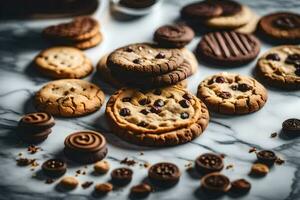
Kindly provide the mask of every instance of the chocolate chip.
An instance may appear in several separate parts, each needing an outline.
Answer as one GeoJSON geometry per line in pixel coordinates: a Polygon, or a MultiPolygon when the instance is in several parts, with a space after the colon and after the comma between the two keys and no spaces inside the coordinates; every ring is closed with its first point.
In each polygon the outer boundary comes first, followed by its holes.
{"type": "Polygon", "coordinates": [[[219,93],[218,96],[224,99],[227,99],[231,98],[232,94],[231,96],[231,93],[224,91],[223,91],[219,93]]]}
{"type": "Polygon", "coordinates": [[[165,57],[165,55],[164,54],[160,52],[161,53],[158,53],[155,57],[155,58],[160,59],[166,58],[165,57]]]}
{"type": "Polygon", "coordinates": [[[124,50],[128,52],[133,52],[133,49],[130,47],[128,47],[124,50]]]}
{"type": "Polygon", "coordinates": [[[127,108],[122,108],[120,111],[120,115],[123,116],[130,116],[131,113],[129,109],[127,108]]]}
{"type": "Polygon", "coordinates": [[[158,107],[154,106],[152,106],[150,110],[153,114],[154,113],[159,114],[161,111],[162,110],[158,107]]]}
{"type": "Polygon", "coordinates": [[[131,98],[129,97],[124,97],[122,100],[122,102],[130,102],[131,100],[131,98]]]}
{"type": "Polygon", "coordinates": [[[238,90],[244,92],[245,92],[252,89],[252,86],[247,85],[249,84],[242,83],[240,84],[238,84],[238,90]]]}
{"type": "Polygon", "coordinates": [[[191,100],[193,98],[191,94],[187,93],[185,93],[182,97],[187,100],[191,100]]]}
{"type": "Polygon", "coordinates": [[[272,166],[274,163],[277,157],[275,153],[273,151],[265,150],[261,150],[263,151],[259,151],[256,155],[257,155],[258,162],[261,163],[265,164],[269,166],[272,166]]]}
{"type": "Polygon", "coordinates": [[[134,58],[133,63],[138,64],[142,63],[141,62],[141,60],[139,59],[135,59],[134,58]]]}
{"type": "Polygon", "coordinates": [[[238,87],[237,85],[231,85],[230,88],[235,91],[239,88],[238,87]]]}
{"type": "Polygon", "coordinates": [[[151,100],[148,98],[142,98],[144,99],[140,99],[139,102],[140,105],[145,105],[151,103],[151,100]]]}
{"type": "Polygon", "coordinates": [[[149,126],[148,125],[148,123],[144,122],[146,121],[142,121],[136,125],[143,127],[149,126]]]}
{"type": "Polygon", "coordinates": [[[217,76],[215,80],[216,82],[217,83],[224,83],[225,82],[225,78],[220,76],[218,78],[217,76]]]}
{"type": "Polygon", "coordinates": [[[180,107],[187,108],[190,106],[190,102],[188,100],[182,99],[184,100],[179,101],[179,104],[182,106],[180,107]]]}
{"type": "Polygon", "coordinates": [[[159,99],[154,102],[154,106],[161,107],[163,107],[165,104],[163,100],[159,99]]]}
{"type": "Polygon", "coordinates": [[[266,57],[267,60],[280,61],[280,59],[279,55],[275,53],[270,53],[272,54],[268,54],[266,57]]]}
{"type": "Polygon", "coordinates": [[[150,112],[146,109],[143,109],[139,112],[145,115],[146,115],[150,112]]]}
{"type": "Polygon", "coordinates": [[[180,115],[182,119],[186,119],[189,118],[189,114],[186,112],[182,112],[184,113],[180,113],[182,114],[180,115]]]}
{"type": "Polygon", "coordinates": [[[300,54],[291,54],[290,56],[289,54],[285,61],[285,63],[290,64],[296,65],[300,64],[300,54]]]}
{"type": "Polygon", "coordinates": [[[153,93],[156,95],[161,95],[162,93],[163,92],[159,89],[155,89],[153,93]]]}

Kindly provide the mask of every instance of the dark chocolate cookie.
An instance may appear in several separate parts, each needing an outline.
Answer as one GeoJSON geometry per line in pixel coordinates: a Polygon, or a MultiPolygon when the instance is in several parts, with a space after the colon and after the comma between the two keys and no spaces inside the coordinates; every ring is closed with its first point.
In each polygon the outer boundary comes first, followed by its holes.
{"type": "Polygon", "coordinates": [[[178,183],[181,174],[179,169],[175,164],[171,163],[167,163],[163,162],[165,163],[158,163],[152,166],[151,167],[148,172],[148,176],[151,182],[156,185],[162,187],[170,187],[178,183]]]}
{"type": "Polygon", "coordinates": [[[119,168],[115,169],[111,172],[111,176],[113,184],[115,184],[119,186],[124,186],[130,183],[132,179],[133,171],[131,169],[127,168],[122,167],[124,168],[119,168]]]}
{"type": "Polygon", "coordinates": [[[242,8],[241,4],[238,3],[234,1],[228,0],[211,0],[211,3],[217,4],[217,5],[221,6],[222,12],[221,16],[229,16],[234,15],[240,12],[241,12],[242,8]]]}
{"type": "Polygon", "coordinates": [[[108,57],[107,62],[108,67],[112,69],[117,70],[121,73],[128,71],[133,72],[144,74],[160,74],[169,72],[174,70],[182,64],[184,60],[182,52],[178,49],[170,49],[160,48],[156,45],[152,44],[141,43],[139,44],[133,44],[117,49],[111,53],[108,57]]]}
{"type": "Polygon", "coordinates": [[[82,131],[74,133],[73,133],[68,136],[65,140],[64,144],[65,144],[64,152],[67,157],[72,160],[81,163],[93,163],[101,160],[105,157],[107,153],[106,140],[104,136],[97,132],[91,131],[82,131]]]}
{"type": "Polygon", "coordinates": [[[293,136],[300,135],[300,119],[290,118],[292,119],[289,119],[285,120],[282,124],[282,129],[284,133],[285,134],[293,136]]]}
{"type": "Polygon", "coordinates": [[[198,172],[202,174],[205,174],[222,170],[224,166],[222,157],[216,154],[210,153],[206,153],[201,155],[196,159],[195,163],[195,167],[198,172]]]}
{"type": "Polygon", "coordinates": [[[259,29],[261,32],[263,34],[270,39],[271,39],[270,42],[277,42],[297,44],[300,42],[300,15],[296,13],[286,12],[277,12],[279,13],[274,13],[266,15],[267,16],[262,17],[259,23],[259,29]]]}
{"type": "Polygon", "coordinates": [[[202,1],[200,2],[192,3],[185,6],[181,9],[181,17],[184,19],[190,20],[191,19],[202,20],[208,18],[215,17],[221,15],[223,11],[222,7],[218,4],[210,1],[202,1]]]}
{"type": "Polygon", "coordinates": [[[144,198],[148,196],[152,190],[152,187],[149,185],[145,183],[140,184],[136,185],[131,188],[130,193],[133,197],[142,198],[144,198]]]}
{"type": "Polygon", "coordinates": [[[154,41],[158,42],[160,46],[166,47],[181,48],[188,44],[194,37],[194,31],[189,27],[185,25],[165,25],[160,27],[155,31],[154,36],[154,41]]]}
{"type": "Polygon", "coordinates": [[[197,50],[197,54],[199,58],[219,66],[238,66],[249,62],[253,60],[258,54],[260,50],[260,43],[258,39],[254,36],[250,34],[245,34],[239,33],[232,31],[225,31],[219,32],[209,33],[203,36],[203,37],[198,45],[197,50]]]}
{"type": "Polygon", "coordinates": [[[251,183],[249,182],[245,179],[238,179],[236,180],[231,182],[231,187],[230,192],[234,193],[232,194],[236,194],[240,195],[245,194],[249,192],[251,188],[251,183]]]}
{"type": "Polygon", "coordinates": [[[259,151],[256,155],[257,155],[257,159],[259,163],[261,163],[265,164],[269,166],[272,166],[275,162],[277,158],[276,154],[272,151],[266,150],[261,150],[263,151],[259,151]]]}
{"type": "Polygon", "coordinates": [[[205,191],[211,193],[217,194],[218,193],[224,193],[230,190],[231,186],[230,180],[224,175],[221,174],[217,172],[212,173],[208,174],[201,178],[201,188],[205,191]]]}
{"type": "Polygon", "coordinates": [[[50,159],[46,161],[42,164],[42,170],[47,176],[54,177],[59,177],[66,173],[66,169],[67,171],[67,166],[65,162],[63,160],[59,159],[50,159]]]}

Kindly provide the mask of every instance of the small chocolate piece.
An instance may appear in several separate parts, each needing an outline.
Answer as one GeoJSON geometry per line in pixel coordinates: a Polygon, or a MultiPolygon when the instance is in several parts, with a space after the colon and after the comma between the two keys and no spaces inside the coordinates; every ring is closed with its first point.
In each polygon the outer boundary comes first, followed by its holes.
{"type": "Polygon", "coordinates": [[[215,78],[215,82],[218,83],[224,83],[226,81],[224,77],[219,76],[215,78]]]}
{"type": "Polygon", "coordinates": [[[300,64],[300,54],[295,53],[293,54],[288,55],[288,56],[285,61],[285,63],[290,64],[296,65],[295,66],[300,64]]]}
{"type": "Polygon", "coordinates": [[[251,188],[251,186],[250,182],[249,182],[245,179],[237,179],[239,180],[232,181],[231,184],[231,189],[230,191],[235,194],[241,194],[239,195],[245,194],[249,192],[251,188]]]}
{"type": "Polygon", "coordinates": [[[171,163],[161,162],[163,163],[158,163],[150,167],[149,171],[148,172],[148,177],[152,183],[158,186],[163,187],[170,187],[178,183],[181,174],[179,169],[175,164],[171,163]]]}
{"type": "Polygon", "coordinates": [[[103,184],[99,184],[95,185],[95,192],[101,195],[106,194],[112,191],[113,189],[113,185],[110,183],[101,183],[103,184]]]}
{"type": "Polygon", "coordinates": [[[141,184],[139,184],[132,187],[130,191],[131,191],[131,195],[135,197],[142,198],[144,198],[148,196],[152,190],[152,188],[149,184],[143,183],[141,184]]]}
{"type": "Polygon", "coordinates": [[[135,59],[134,58],[133,63],[137,64],[141,64],[141,59],[135,59]]]}
{"type": "Polygon", "coordinates": [[[161,110],[159,107],[153,106],[152,106],[150,110],[152,113],[158,114],[162,111],[161,110]]]}
{"type": "Polygon", "coordinates": [[[146,109],[142,109],[140,112],[145,115],[146,115],[150,112],[146,109]]]}
{"type": "Polygon", "coordinates": [[[149,124],[144,121],[139,122],[137,125],[143,127],[145,127],[149,125],[149,124]]]}
{"type": "Polygon", "coordinates": [[[285,120],[282,124],[282,129],[284,134],[292,135],[296,135],[300,134],[300,119],[292,118],[290,119],[285,120]]]}
{"type": "Polygon", "coordinates": [[[258,162],[261,163],[265,164],[269,166],[272,166],[274,163],[277,157],[275,153],[273,151],[265,150],[261,150],[263,151],[259,151],[256,155],[257,155],[258,162]]]}
{"type": "Polygon", "coordinates": [[[179,104],[182,106],[180,107],[187,108],[190,106],[190,102],[188,100],[182,99],[184,100],[179,101],[179,104]]]}
{"type": "Polygon", "coordinates": [[[184,113],[180,113],[182,114],[180,115],[182,119],[188,119],[189,118],[189,114],[186,112],[182,112],[184,113]]]}
{"type": "Polygon", "coordinates": [[[79,183],[77,179],[73,177],[66,177],[62,178],[62,179],[59,184],[66,189],[71,190],[76,188],[77,187],[79,183]]]}
{"type": "Polygon", "coordinates": [[[111,173],[112,182],[115,184],[119,186],[124,186],[130,183],[132,179],[133,171],[131,169],[127,168],[126,168],[122,167],[124,168],[118,168],[113,170],[111,173]]]}
{"type": "Polygon", "coordinates": [[[50,177],[59,177],[65,174],[66,170],[67,170],[67,166],[65,162],[63,160],[59,159],[50,159],[46,161],[42,164],[42,170],[44,173],[45,174],[50,177]]]}
{"type": "Polygon", "coordinates": [[[129,97],[124,97],[122,100],[122,102],[130,102],[131,100],[131,98],[129,97]]]}
{"type": "Polygon", "coordinates": [[[86,181],[80,185],[83,187],[81,188],[85,189],[90,187],[93,183],[93,181],[86,181]]]}
{"type": "Polygon", "coordinates": [[[250,175],[259,177],[264,176],[268,173],[269,173],[269,167],[267,165],[259,163],[254,163],[256,164],[253,164],[251,168],[250,175]]]}
{"type": "Polygon", "coordinates": [[[252,87],[247,84],[243,83],[240,84],[239,83],[237,88],[239,91],[246,92],[252,89],[252,87]]]}
{"type": "Polygon", "coordinates": [[[195,167],[198,172],[202,174],[206,174],[208,173],[220,171],[223,169],[224,165],[222,157],[216,154],[210,153],[206,153],[201,155],[195,160],[195,167]]]}
{"type": "Polygon", "coordinates": [[[139,100],[139,104],[142,105],[150,104],[151,102],[152,101],[148,98],[143,98],[139,100]]]}
{"type": "Polygon", "coordinates": [[[166,58],[164,57],[166,56],[162,53],[158,53],[155,57],[155,58],[160,59],[166,58]]]}
{"type": "Polygon", "coordinates": [[[161,107],[163,107],[165,104],[163,100],[159,99],[154,102],[154,106],[161,107]]]}
{"type": "Polygon", "coordinates": [[[161,95],[162,93],[163,92],[159,89],[155,89],[153,93],[156,95],[161,95]]]}
{"type": "Polygon", "coordinates": [[[267,60],[280,61],[281,60],[278,54],[274,53],[270,53],[272,54],[268,54],[266,57],[267,60]]]}
{"type": "Polygon", "coordinates": [[[221,174],[217,172],[213,172],[215,173],[210,173],[206,175],[201,178],[201,187],[204,191],[209,193],[220,194],[225,193],[230,190],[231,186],[230,180],[224,175],[221,174]]]}
{"type": "Polygon", "coordinates": [[[64,152],[67,157],[72,160],[81,163],[93,163],[100,160],[104,159],[107,153],[107,149],[106,145],[107,143],[105,137],[101,134],[97,132],[93,131],[79,131],[81,132],[76,132],[71,134],[67,137],[66,138],[64,142],[65,145],[64,152]]]}
{"type": "Polygon", "coordinates": [[[219,92],[218,95],[220,97],[224,99],[228,99],[232,97],[231,93],[230,92],[222,91],[223,92],[219,92]]]}
{"type": "Polygon", "coordinates": [[[108,172],[110,168],[110,166],[108,162],[104,160],[100,161],[99,161],[94,164],[94,170],[95,172],[100,174],[104,174],[108,172]]]}
{"type": "Polygon", "coordinates": [[[187,100],[189,100],[193,99],[192,95],[188,93],[185,93],[182,97],[187,100]]]}
{"type": "Polygon", "coordinates": [[[123,108],[121,109],[119,114],[124,117],[126,116],[130,116],[131,114],[130,110],[127,108],[123,108]]]}

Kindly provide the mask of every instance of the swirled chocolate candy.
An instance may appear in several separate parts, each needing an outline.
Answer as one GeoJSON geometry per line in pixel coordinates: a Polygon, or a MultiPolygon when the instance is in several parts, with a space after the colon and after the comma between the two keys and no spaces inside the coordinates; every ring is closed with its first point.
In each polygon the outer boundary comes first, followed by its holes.
{"type": "Polygon", "coordinates": [[[217,172],[216,172],[205,175],[201,180],[201,188],[206,192],[217,194],[218,193],[223,193],[227,192],[231,188],[231,184],[229,179],[224,175],[221,174],[217,172]]]}
{"type": "Polygon", "coordinates": [[[66,171],[67,167],[66,163],[63,160],[59,159],[50,159],[46,161],[42,164],[42,170],[47,176],[54,177],[59,177],[63,175],[66,171]]]}
{"type": "Polygon", "coordinates": [[[178,182],[180,178],[181,174],[179,169],[175,164],[171,163],[161,162],[163,163],[158,163],[154,165],[150,168],[148,172],[148,176],[151,182],[156,185],[162,187],[170,187],[178,183],[178,182]]]}
{"type": "Polygon", "coordinates": [[[282,129],[285,134],[290,135],[295,135],[300,134],[300,119],[290,118],[292,119],[289,119],[285,120],[282,124],[282,129]]]}
{"type": "Polygon", "coordinates": [[[113,170],[111,173],[112,182],[116,185],[120,186],[124,186],[130,183],[132,179],[133,171],[131,169],[123,167],[124,168],[118,168],[113,170]]]}
{"type": "Polygon", "coordinates": [[[210,173],[212,172],[221,171],[223,168],[224,167],[223,160],[219,155],[211,153],[206,153],[201,155],[196,159],[195,163],[195,167],[198,172],[202,174],[210,173]]]}
{"type": "Polygon", "coordinates": [[[65,145],[64,152],[67,157],[72,160],[76,162],[83,163],[93,163],[101,160],[105,157],[107,153],[106,140],[104,136],[97,132],[93,131],[79,131],[81,132],[77,132],[73,133],[66,138],[64,143],[65,145]]]}
{"type": "Polygon", "coordinates": [[[52,128],[55,124],[54,118],[50,115],[50,114],[42,112],[37,112],[35,113],[30,113],[25,115],[20,119],[18,129],[18,134],[20,138],[26,142],[33,143],[38,143],[44,141],[48,136],[51,132],[51,126],[52,128]]]}
{"type": "Polygon", "coordinates": [[[272,151],[266,150],[261,150],[263,151],[259,151],[256,155],[257,155],[257,159],[259,163],[261,163],[265,164],[269,166],[272,166],[275,162],[277,158],[276,154],[272,151]]]}

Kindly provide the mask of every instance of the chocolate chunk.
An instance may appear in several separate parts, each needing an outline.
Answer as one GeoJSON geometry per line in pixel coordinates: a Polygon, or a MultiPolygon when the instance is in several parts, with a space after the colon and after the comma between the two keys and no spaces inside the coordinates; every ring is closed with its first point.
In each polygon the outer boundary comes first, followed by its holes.
{"type": "Polygon", "coordinates": [[[149,124],[144,121],[142,121],[136,125],[139,125],[137,126],[145,127],[149,125],[149,124]]]}
{"type": "Polygon", "coordinates": [[[293,54],[292,54],[287,57],[285,61],[285,63],[290,64],[296,65],[300,63],[300,54],[295,54],[297,53],[293,54]]]}
{"type": "Polygon", "coordinates": [[[249,84],[242,83],[240,84],[238,84],[238,90],[244,92],[248,91],[252,89],[252,86],[247,85],[249,84]]]}
{"type": "Polygon", "coordinates": [[[231,85],[230,88],[235,91],[239,88],[238,87],[237,85],[231,85]]]}
{"type": "Polygon", "coordinates": [[[131,195],[135,197],[142,198],[144,198],[148,196],[152,190],[152,188],[149,184],[143,183],[142,184],[136,185],[132,187],[130,191],[131,191],[131,195]]]}
{"type": "Polygon", "coordinates": [[[192,95],[188,93],[185,93],[182,97],[187,100],[189,100],[193,99],[192,95]]]}
{"type": "Polygon", "coordinates": [[[155,58],[160,59],[166,58],[165,57],[165,55],[164,54],[160,52],[161,53],[158,53],[155,57],[155,58]]]}
{"type": "Polygon", "coordinates": [[[190,106],[190,102],[188,100],[182,99],[184,100],[179,101],[179,104],[182,106],[180,107],[187,108],[190,106]]]}
{"type": "Polygon", "coordinates": [[[244,179],[239,179],[237,180],[236,180],[232,182],[231,181],[231,186],[232,186],[230,191],[235,194],[241,194],[239,195],[245,194],[249,192],[251,188],[251,183],[244,179]]]}
{"type": "Polygon", "coordinates": [[[112,182],[117,185],[120,186],[124,186],[130,183],[132,179],[133,171],[131,169],[127,168],[116,168],[118,169],[114,169],[111,173],[112,182]]]}
{"type": "Polygon", "coordinates": [[[150,110],[152,113],[158,114],[162,111],[161,110],[159,107],[153,106],[152,106],[150,110]]]}
{"type": "Polygon", "coordinates": [[[122,102],[130,102],[131,100],[131,98],[129,97],[124,97],[122,100],[122,102]]]}
{"type": "Polygon", "coordinates": [[[81,188],[85,189],[90,187],[93,183],[93,181],[86,181],[80,185],[83,187],[81,188]]]}
{"type": "Polygon", "coordinates": [[[221,194],[226,192],[230,190],[231,186],[231,184],[229,180],[226,176],[221,174],[217,172],[213,172],[215,173],[210,173],[206,175],[201,178],[201,187],[205,192],[217,194],[221,194]]]}
{"type": "Polygon", "coordinates": [[[256,155],[257,155],[258,162],[261,163],[265,164],[269,166],[272,166],[274,163],[277,157],[275,153],[273,151],[265,150],[261,150],[263,151],[259,151],[256,155]]]}
{"type": "Polygon", "coordinates": [[[282,129],[284,134],[291,135],[297,135],[295,134],[299,135],[300,133],[300,119],[292,118],[290,119],[285,120],[282,124],[282,129]]]}
{"type": "Polygon", "coordinates": [[[188,119],[189,118],[189,114],[186,112],[182,112],[184,113],[180,113],[182,114],[180,115],[182,119],[188,119]]]}
{"type": "Polygon", "coordinates": [[[134,58],[133,63],[137,64],[141,64],[141,60],[139,59],[135,59],[134,58]]]}
{"type": "Polygon", "coordinates": [[[298,76],[300,76],[300,67],[295,70],[295,74],[298,76]]]}
{"type": "Polygon", "coordinates": [[[122,108],[120,111],[119,115],[120,113],[120,115],[125,117],[126,116],[130,116],[131,114],[130,110],[127,108],[122,108]]]}
{"type": "Polygon", "coordinates": [[[224,166],[223,159],[219,155],[211,153],[207,153],[200,155],[195,161],[195,167],[198,172],[202,174],[206,174],[208,173],[220,171],[222,170],[224,166]]]}
{"type": "Polygon", "coordinates": [[[151,100],[148,98],[143,98],[139,100],[139,104],[141,105],[145,105],[151,103],[151,100]]]}
{"type": "Polygon", "coordinates": [[[142,109],[140,112],[145,115],[146,115],[150,112],[146,109],[142,109]]]}
{"type": "Polygon", "coordinates": [[[154,106],[161,107],[163,107],[165,104],[163,100],[159,99],[154,102],[154,106]]]}
{"type": "Polygon", "coordinates": [[[272,54],[268,54],[266,57],[267,60],[280,61],[281,60],[278,54],[274,53],[270,53],[272,54]]]}
{"type": "Polygon", "coordinates": [[[174,164],[172,163],[168,163],[162,162],[164,163],[158,163],[154,165],[149,169],[148,173],[148,177],[151,182],[155,185],[161,186],[162,187],[170,187],[178,183],[181,174],[178,167],[174,164]]]}
{"type": "Polygon", "coordinates": [[[220,77],[216,77],[215,80],[216,83],[224,83],[226,81],[224,77],[218,76],[220,77]]]}
{"type": "Polygon", "coordinates": [[[230,92],[223,91],[219,93],[218,92],[218,96],[224,99],[228,99],[232,97],[230,96],[232,96],[230,92]]]}
{"type": "Polygon", "coordinates": [[[66,173],[67,167],[67,166],[65,162],[63,160],[59,159],[50,159],[46,161],[42,164],[42,170],[47,176],[52,177],[59,177],[66,173]]]}
{"type": "Polygon", "coordinates": [[[133,49],[131,47],[127,47],[126,49],[125,47],[125,51],[129,52],[133,52],[133,49]]]}

